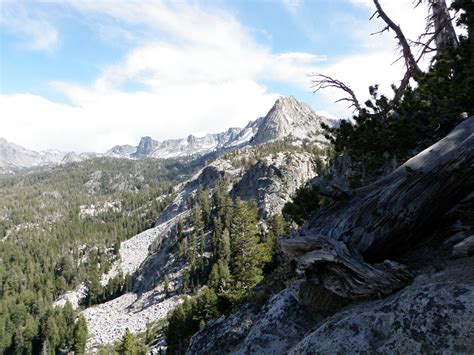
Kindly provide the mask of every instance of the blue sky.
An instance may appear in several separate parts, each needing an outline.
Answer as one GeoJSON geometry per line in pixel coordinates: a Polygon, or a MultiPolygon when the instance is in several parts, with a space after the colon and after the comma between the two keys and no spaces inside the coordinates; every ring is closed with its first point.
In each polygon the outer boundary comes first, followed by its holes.
{"type": "MultiPolygon", "coordinates": [[[[362,0],[181,1],[177,2],[117,0],[58,0],[49,2],[1,0],[0,8],[0,135],[13,142],[35,149],[54,149],[82,151],[103,151],[116,144],[136,144],[140,136],[149,135],[157,139],[177,138],[193,133],[217,132],[232,126],[244,126],[248,121],[265,114],[279,96],[293,95],[311,105],[316,112],[333,117],[348,117],[352,113],[342,104],[333,104],[339,94],[333,90],[312,95],[308,74],[315,72],[327,73],[344,80],[364,99],[367,95],[367,86],[374,83],[383,84],[385,89],[401,77],[403,70],[400,64],[392,65],[395,43],[391,34],[374,37],[369,35],[383,26],[380,22],[368,20],[373,11],[371,2],[362,0]]],[[[411,0],[381,2],[392,17],[397,18],[406,32],[414,37],[424,26],[425,9],[412,10],[411,0]]]]}

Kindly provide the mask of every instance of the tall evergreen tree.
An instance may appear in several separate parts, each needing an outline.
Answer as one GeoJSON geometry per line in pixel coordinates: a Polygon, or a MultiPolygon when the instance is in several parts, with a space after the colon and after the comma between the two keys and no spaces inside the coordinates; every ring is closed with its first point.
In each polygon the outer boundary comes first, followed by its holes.
{"type": "Polygon", "coordinates": [[[121,342],[118,348],[118,353],[122,355],[136,355],[137,353],[137,343],[135,337],[130,331],[131,330],[127,329],[121,340],[121,342]]]}
{"type": "Polygon", "coordinates": [[[257,208],[237,199],[235,202],[233,217],[231,227],[231,267],[233,279],[236,290],[241,292],[246,293],[262,279],[263,275],[262,269],[265,263],[270,260],[270,255],[263,244],[260,242],[259,231],[257,226],[258,214],[257,208]]]}
{"type": "Polygon", "coordinates": [[[226,228],[223,232],[218,245],[218,258],[223,261],[227,264],[230,262],[231,253],[231,249],[230,234],[229,232],[226,228]]]}
{"type": "Polygon", "coordinates": [[[87,340],[88,334],[87,323],[83,315],[80,315],[75,325],[74,330],[74,338],[73,347],[74,353],[79,355],[85,353],[85,347],[87,340]]]}

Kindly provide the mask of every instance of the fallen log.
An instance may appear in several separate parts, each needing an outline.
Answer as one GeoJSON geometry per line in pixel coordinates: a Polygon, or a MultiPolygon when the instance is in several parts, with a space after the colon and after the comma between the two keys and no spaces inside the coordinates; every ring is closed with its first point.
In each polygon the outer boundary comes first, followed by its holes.
{"type": "Polygon", "coordinates": [[[296,264],[297,273],[304,276],[306,282],[319,285],[339,296],[350,299],[357,299],[383,296],[400,288],[410,279],[409,275],[403,266],[385,259],[406,251],[427,236],[442,218],[444,214],[474,190],[474,116],[462,122],[446,137],[411,159],[387,176],[368,186],[352,191],[348,197],[329,206],[316,213],[300,231],[299,236],[281,240],[280,247],[296,264]],[[383,263],[372,265],[368,262],[376,263],[383,261],[383,263]]]}
{"type": "Polygon", "coordinates": [[[387,176],[370,185],[353,191],[347,199],[339,201],[315,214],[302,230],[302,235],[322,235],[343,241],[364,255],[368,260],[379,261],[404,251],[420,240],[431,227],[435,227],[440,218],[450,209],[474,190],[474,116],[462,122],[447,136],[411,159],[387,176]]]}

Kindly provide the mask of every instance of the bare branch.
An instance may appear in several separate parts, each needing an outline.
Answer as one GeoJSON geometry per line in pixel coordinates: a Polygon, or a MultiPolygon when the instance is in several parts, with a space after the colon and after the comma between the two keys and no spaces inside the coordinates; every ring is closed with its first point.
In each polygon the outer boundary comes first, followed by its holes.
{"type": "Polygon", "coordinates": [[[412,76],[410,72],[408,71],[407,71],[404,76],[399,86],[395,91],[395,95],[393,100],[391,101],[394,103],[398,102],[401,98],[406,88],[408,87],[410,79],[412,76]]]}
{"type": "Polygon", "coordinates": [[[387,26],[382,29],[382,30],[374,32],[369,35],[372,35],[381,34],[386,31],[389,31],[389,26],[387,26]]]}
{"type": "Polygon", "coordinates": [[[378,16],[382,18],[389,28],[393,30],[395,33],[402,51],[407,71],[414,79],[418,80],[423,74],[416,61],[411,51],[411,48],[405,36],[400,27],[393,22],[390,18],[384,11],[381,6],[378,0],[373,0],[376,7],[378,16]]]}
{"type": "Polygon", "coordinates": [[[313,89],[313,93],[315,93],[322,89],[331,88],[336,88],[345,92],[350,97],[344,97],[335,101],[338,102],[346,101],[350,103],[349,107],[354,107],[354,110],[360,111],[361,107],[353,90],[341,81],[333,78],[323,74],[315,73],[308,76],[313,77],[311,88],[313,89]]]}

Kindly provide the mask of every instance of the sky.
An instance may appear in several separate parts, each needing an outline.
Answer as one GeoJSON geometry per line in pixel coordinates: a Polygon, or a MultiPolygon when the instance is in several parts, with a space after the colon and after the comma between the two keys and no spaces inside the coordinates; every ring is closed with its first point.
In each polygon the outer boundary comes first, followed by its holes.
{"type": "MultiPolygon", "coordinates": [[[[88,151],[103,152],[118,144],[138,144],[140,137],[147,135],[159,140],[221,132],[230,127],[244,127],[249,121],[266,114],[278,97],[292,95],[310,105],[317,113],[334,118],[349,118],[352,112],[345,103],[334,103],[342,95],[333,89],[312,94],[310,73],[322,73],[331,75],[343,81],[354,90],[361,101],[368,99],[368,85],[380,83],[382,93],[390,94],[390,84],[399,82],[403,75],[403,61],[393,62],[398,57],[393,33],[370,35],[384,27],[380,19],[369,20],[375,8],[370,0],[243,0],[181,1],[127,0],[0,0],[0,137],[28,148],[38,150],[52,149],[81,152],[88,151]]],[[[384,10],[400,25],[407,36],[414,39],[423,31],[427,9],[422,6],[414,9],[412,0],[381,0],[384,10]]]]}

